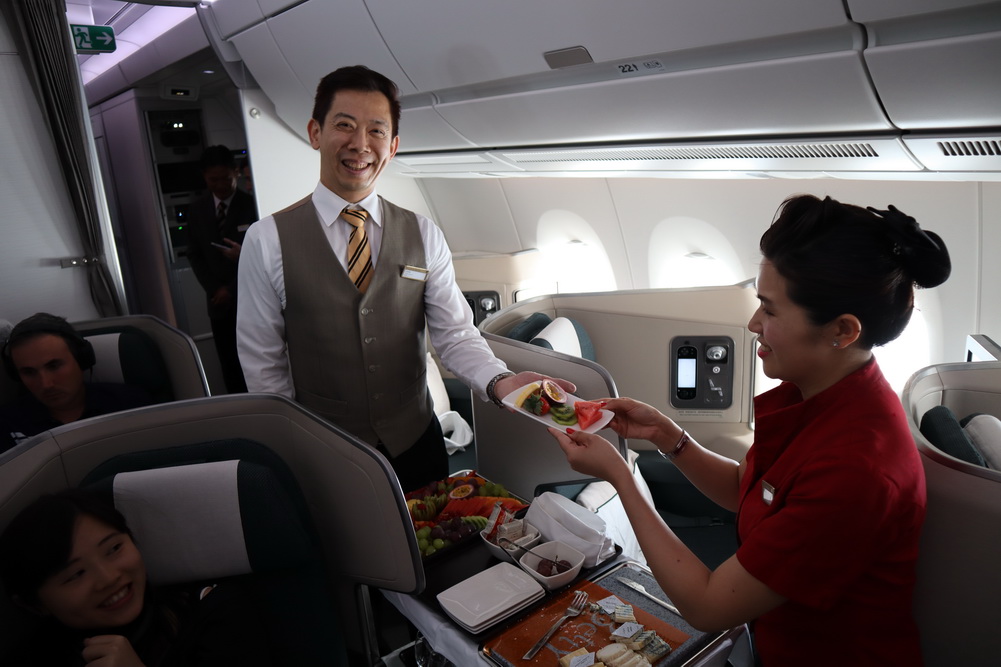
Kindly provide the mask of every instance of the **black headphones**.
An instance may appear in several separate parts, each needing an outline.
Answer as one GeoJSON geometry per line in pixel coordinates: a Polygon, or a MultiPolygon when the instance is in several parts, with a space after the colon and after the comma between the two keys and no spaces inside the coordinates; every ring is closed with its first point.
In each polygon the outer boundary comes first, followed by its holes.
{"type": "Polygon", "coordinates": [[[2,352],[2,359],[5,370],[12,379],[20,382],[20,375],[12,360],[11,348],[21,342],[42,334],[58,335],[65,340],[70,351],[83,372],[95,366],[96,360],[96,355],[92,344],[77,333],[65,318],[45,313],[37,313],[18,323],[11,331],[3,345],[2,352]]]}

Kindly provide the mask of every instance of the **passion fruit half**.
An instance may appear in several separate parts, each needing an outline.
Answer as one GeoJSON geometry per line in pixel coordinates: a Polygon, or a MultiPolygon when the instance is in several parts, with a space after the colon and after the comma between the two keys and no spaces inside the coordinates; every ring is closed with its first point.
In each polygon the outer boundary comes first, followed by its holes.
{"type": "Polygon", "coordinates": [[[469,497],[475,493],[474,487],[470,484],[463,484],[453,489],[449,494],[449,499],[459,499],[469,497]]]}
{"type": "Polygon", "coordinates": [[[541,386],[541,393],[549,400],[551,404],[562,404],[566,402],[567,398],[567,394],[560,386],[550,379],[543,379],[541,386]]]}

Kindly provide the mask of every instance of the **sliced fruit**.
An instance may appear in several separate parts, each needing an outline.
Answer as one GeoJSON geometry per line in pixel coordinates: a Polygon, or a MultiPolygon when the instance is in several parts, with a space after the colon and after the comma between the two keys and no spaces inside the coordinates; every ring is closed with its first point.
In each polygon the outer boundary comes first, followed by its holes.
{"type": "Polygon", "coordinates": [[[448,495],[448,498],[455,499],[464,498],[471,495],[475,492],[473,485],[469,484],[464,484],[454,488],[448,495]]]}
{"type": "Polygon", "coordinates": [[[589,427],[593,423],[597,422],[600,417],[600,402],[578,400],[573,406],[580,428],[585,429],[589,427]]]}
{"type": "Polygon", "coordinates": [[[566,402],[567,398],[566,392],[555,382],[549,379],[544,379],[541,384],[541,393],[548,399],[551,404],[562,404],[566,402]]]}
{"type": "Polygon", "coordinates": [[[547,414],[550,409],[550,404],[545,397],[538,394],[532,394],[525,399],[523,406],[528,411],[540,416],[547,414]]]}
{"type": "Polygon", "coordinates": [[[553,420],[558,424],[566,426],[576,424],[578,420],[576,413],[573,407],[566,405],[557,405],[551,407],[550,414],[553,420]]]}
{"type": "Polygon", "coordinates": [[[515,399],[514,403],[516,407],[522,407],[526,399],[539,390],[541,386],[541,382],[533,382],[523,387],[515,399]]]}

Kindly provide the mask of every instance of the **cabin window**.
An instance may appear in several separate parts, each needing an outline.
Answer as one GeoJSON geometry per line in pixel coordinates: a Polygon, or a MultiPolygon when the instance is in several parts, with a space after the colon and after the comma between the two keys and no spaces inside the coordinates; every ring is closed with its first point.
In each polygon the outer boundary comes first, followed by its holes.
{"type": "Polygon", "coordinates": [[[714,226],[700,219],[680,216],[665,219],[658,224],[651,234],[648,253],[649,286],[653,288],[671,288],[731,285],[753,276],[744,274],[739,258],[729,240],[714,226]]]}
{"type": "Polygon", "coordinates": [[[907,327],[898,338],[884,346],[874,348],[873,352],[879,366],[890,385],[900,395],[908,379],[917,371],[932,364],[931,353],[931,339],[926,311],[922,310],[922,299],[926,301],[935,295],[923,294],[919,291],[915,296],[915,306],[907,327]]]}
{"type": "Polygon", "coordinates": [[[613,291],[617,289],[617,283],[607,253],[597,234],[588,222],[576,214],[565,210],[550,210],[539,219],[537,243],[541,254],[541,273],[538,287],[545,285],[550,288],[549,293],[568,293],[613,291]]]}

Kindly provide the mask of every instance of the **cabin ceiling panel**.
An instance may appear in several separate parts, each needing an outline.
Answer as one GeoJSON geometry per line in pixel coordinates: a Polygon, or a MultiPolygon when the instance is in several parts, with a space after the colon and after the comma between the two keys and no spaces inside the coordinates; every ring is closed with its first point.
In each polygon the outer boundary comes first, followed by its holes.
{"type": "MultiPolygon", "coordinates": [[[[408,108],[401,116],[400,129],[400,150],[410,152],[432,150],[444,145],[462,148],[474,148],[475,144],[461,135],[445,122],[433,107],[408,108]]],[[[433,169],[432,163],[445,164],[448,158],[427,158],[422,161],[425,169],[433,169]]],[[[493,162],[487,157],[480,158],[489,165],[493,162]]],[[[472,158],[460,158],[466,162],[472,158]]]]}
{"type": "Polygon", "coordinates": [[[863,22],[879,21],[961,9],[976,8],[999,4],[997,0],[844,0],[854,21],[863,22]]]}
{"type": "Polygon", "coordinates": [[[1001,126],[1001,31],[984,34],[878,47],[865,50],[865,59],[888,116],[898,128],[910,130],[1001,126]]]}
{"type": "Polygon", "coordinates": [[[511,210],[502,188],[497,179],[465,180],[425,179],[422,183],[422,188],[448,241],[452,253],[484,252],[497,253],[513,253],[532,246],[524,244],[517,233],[511,210]]]}
{"type": "Polygon", "coordinates": [[[387,76],[398,85],[401,95],[417,92],[393,55],[386,46],[380,33],[362,2],[330,2],[326,0],[315,0],[292,8],[268,20],[269,25],[280,50],[297,76],[311,89],[310,98],[320,79],[337,68],[350,65],[363,64],[387,76]]]}
{"type": "MultiPolygon", "coordinates": [[[[395,0],[369,0],[365,3],[383,39],[418,90],[431,91],[549,71],[543,53],[583,45],[596,63],[635,58],[646,55],[769,38],[780,35],[826,29],[848,23],[841,0],[822,0],[805,3],[800,0],[771,0],[751,3],[728,0],[666,0],[658,3],[645,0],[622,0],[613,3],[602,0],[514,0],[510,2],[472,3],[461,0],[426,0],[402,3],[395,0]]],[[[312,0],[308,5],[329,4],[323,0],[312,0]]]]}
{"type": "Polygon", "coordinates": [[[460,133],[483,146],[534,145],[757,135],[778,136],[892,130],[874,96],[857,55],[851,52],[809,56],[603,82],[552,90],[535,91],[437,105],[441,116],[460,133]]]}
{"type": "Polygon", "coordinates": [[[239,32],[263,20],[267,15],[257,0],[216,0],[210,7],[221,35],[225,38],[229,38],[239,32]]]}
{"type": "Polygon", "coordinates": [[[260,24],[233,37],[232,42],[240,51],[246,65],[264,92],[275,105],[275,113],[293,130],[303,137],[307,137],[306,126],[311,114],[313,91],[302,83],[283,56],[274,40],[267,24],[260,24]]]}

